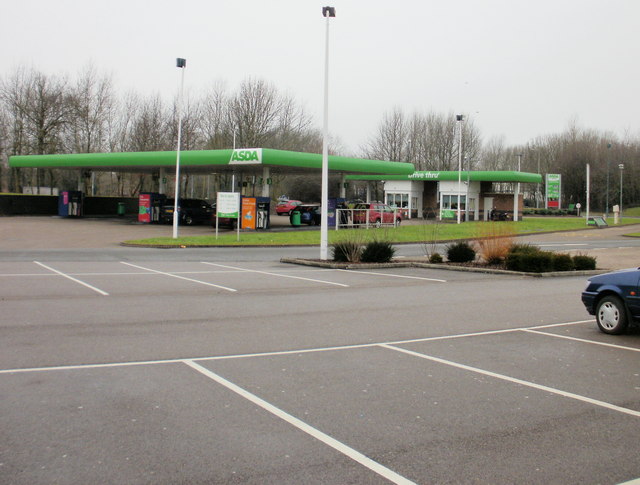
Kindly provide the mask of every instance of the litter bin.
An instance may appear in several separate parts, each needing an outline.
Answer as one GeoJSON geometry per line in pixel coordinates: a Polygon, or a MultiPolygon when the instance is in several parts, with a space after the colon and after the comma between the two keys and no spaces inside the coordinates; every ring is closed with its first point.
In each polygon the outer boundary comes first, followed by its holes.
{"type": "Polygon", "coordinates": [[[301,224],[301,215],[299,211],[293,211],[290,218],[290,222],[292,226],[300,226],[301,224]]]}
{"type": "Polygon", "coordinates": [[[123,217],[124,216],[126,211],[126,207],[124,202],[118,202],[117,207],[117,214],[119,217],[123,217]]]}

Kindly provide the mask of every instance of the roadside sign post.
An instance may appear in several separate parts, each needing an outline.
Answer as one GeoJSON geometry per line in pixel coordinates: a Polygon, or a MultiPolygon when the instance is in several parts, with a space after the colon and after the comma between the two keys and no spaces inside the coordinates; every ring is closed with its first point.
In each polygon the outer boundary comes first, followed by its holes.
{"type": "Polygon", "coordinates": [[[237,220],[237,241],[240,241],[240,193],[236,192],[218,192],[216,206],[216,240],[218,237],[219,217],[234,218],[237,220]]]}

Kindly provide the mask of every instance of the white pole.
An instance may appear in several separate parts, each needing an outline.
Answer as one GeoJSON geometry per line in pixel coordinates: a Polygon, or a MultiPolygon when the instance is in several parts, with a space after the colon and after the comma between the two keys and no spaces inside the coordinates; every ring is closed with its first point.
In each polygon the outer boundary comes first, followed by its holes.
{"type": "Polygon", "coordinates": [[[458,185],[457,208],[457,224],[461,224],[461,207],[460,203],[461,181],[462,159],[462,126],[463,116],[458,114],[457,120],[459,123],[459,156],[458,179],[458,185]]]}
{"type": "Polygon", "coordinates": [[[173,239],[178,239],[178,223],[179,221],[178,206],[180,187],[180,159],[181,137],[182,111],[184,80],[184,74],[186,66],[186,60],[182,59],[178,59],[177,65],[181,70],[181,85],[178,102],[178,134],[177,145],[175,185],[174,200],[173,227],[173,239]]]}
{"type": "MultiPolygon", "coordinates": [[[[513,221],[516,222],[518,221],[519,197],[520,188],[520,184],[518,181],[516,184],[514,196],[514,206],[513,221]]],[[[518,172],[520,172],[521,168],[521,160],[522,154],[517,154],[518,160],[518,172]]]]}
{"type": "Polygon", "coordinates": [[[330,8],[326,8],[322,10],[326,20],[325,57],[324,101],[323,132],[322,172],[321,191],[321,217],[320,260],[328,260],[328,96],[329,74],[329,20],[331,16],[330,8]]]}
{"type": "MultiPolygon", "coordinates": [[[[233,171],[232,174],[232,186],[231,191],[232,193],[235,192],[235,171],[233,171]]],[[[234,127],[233,132],[233,149],[235,152],[236,146],[236,131],[234,127]]]]}
{"type": "Polygon", "coordinates": [[[586,166],[586,220],[587,226],[589,221],[590,207],[590,164],[587,163],[586,166]]]}

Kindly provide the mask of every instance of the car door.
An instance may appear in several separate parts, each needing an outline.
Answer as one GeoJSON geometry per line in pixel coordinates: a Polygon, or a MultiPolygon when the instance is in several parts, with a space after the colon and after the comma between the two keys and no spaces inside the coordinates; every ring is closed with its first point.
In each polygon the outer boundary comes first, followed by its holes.
{"type": "Polygon", "coordinates": [[[383,213],[382,220],[383,222],[393,224],[394,222],[394,211],[390,206],[386,205],[385,205],[383,206],[382,207],[382,215],[383,213]]]}
{"type": "Polygon", "coordinates": [[[634,282],[634,286],[632,285],[629,289],[629,293],[627,297],[627,304],[628,308],[634,319],[640,320],[640,269],[639,269],[633,273],[635,273],[634,282]]]}

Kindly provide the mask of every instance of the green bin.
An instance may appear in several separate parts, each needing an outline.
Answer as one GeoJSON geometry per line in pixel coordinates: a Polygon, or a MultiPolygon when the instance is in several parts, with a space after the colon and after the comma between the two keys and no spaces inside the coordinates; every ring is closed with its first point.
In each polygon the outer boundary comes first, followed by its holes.
{"type": "Polygon", "coordinates": [[[117,209],[117,215],[120,217],[124,216],[126,211],[126,207],[124,202],[118,202],[117,209]]]}
{"type": "Polygon", "coordinates": [[[292,226],[300,226],[301,224],[301,215],[299,211],[293,211],[291,215],[290,220],[292,226]]]}

